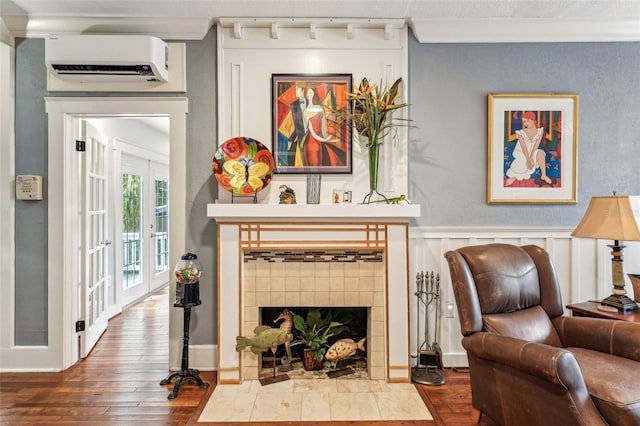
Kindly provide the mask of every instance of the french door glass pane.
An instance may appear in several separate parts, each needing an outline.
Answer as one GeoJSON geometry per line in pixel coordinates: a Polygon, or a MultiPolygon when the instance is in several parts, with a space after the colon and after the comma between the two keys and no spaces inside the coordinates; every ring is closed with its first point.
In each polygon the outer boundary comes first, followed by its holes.
{"type": "Polygon", "coordinates": [[[155,248],[155,273],[163,272],[169,269],[168,261],[169,263],[168,216],[168,180],[164,179],[155,179],[155,222],[156,226],[155,233],[156,237],[155,248]]]}
{"type": "Polygon", "coordinates": [[[155,185],[156,199],[156,238],[155,255],[156,273],[163,272],[169,269],[169,182],[165,179],[156,179],[155,185]]]}
{"type": "Polygon", "coordinates": [[[122,250],[123,256],[122,272],[123,274],[123,287],[125,290],[134,286],[142,282],[142,227],[143,223],[142,218],[142,176],[123,173],[122,178],[123,204],[123,246],[122,250]]]}

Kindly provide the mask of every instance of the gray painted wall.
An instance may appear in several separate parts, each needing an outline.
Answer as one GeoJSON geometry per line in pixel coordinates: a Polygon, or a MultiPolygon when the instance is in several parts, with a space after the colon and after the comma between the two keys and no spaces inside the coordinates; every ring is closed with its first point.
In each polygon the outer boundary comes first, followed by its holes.
{"type": "MultiPolygon", "coordinates": [[[[191,343],[196,344],[211,344],[216,326],[215,248],[215,223],[206,216],[206,205],[217,198],[217,189],[211,171],[211,159],[216,149],[216,104],[215,97],[216,73],[216,32],[214,28],[202,41],[187,41],[187,92],[174,95],[189,97],[189,113],[187,117],[187,192],[186,214],[188,227],[186,239],[188,250],[197,254],[202,263],[205,273],[200,282],[201,306],[193,310],[191,343]]],[[[39,174],[44,176],[44,192],[47,193],[47,119],[44,97],[61,96],[173,96],[165,93],[71,93],[47,92],[43,39],[18,39],[16,46],[16,174],[39,174]]],[[[36,202],[16,201],[16,345],[47,345],[47,200],[36,202]]]]}
{"type": "Polygon", "coordinates": [[[592,195],[609,195],[615,189],[620,194],[640,194],[640,179],[637,174],[640,155],[640,43],[547,43],[511,44],[419,44],[412,36],[409,45],[409,70],[410,116],[415,126],[410,132],[410,148],[415,154],[410,154],[410,199],[422,206],[422,216],[416,223],[423,226],[573,226],[578,223],[592,195]],[[578,205],[486,205],[487,119],[487,94],[492,93],[528,93],[579,93],[578,176],[578,205]]]}
{"type": "MultiPolygon", "coordinates": [[[[422,226],[573,226],[578,222],[592,195],[604,195],[615,189],[620,193],[640,194],[640,180],[636,176],[639,155],[640,113],[640,43],[502,44],[421,44],[409,37],[409,79],[410,115],[415,126],[410,132],[410,198],[423,206],[423,216],[415,222],[422,226]],[[578,205],[486,205],[487,94],[509,92],[567,92],[580,94],[578,166],[578,205]]],[[[217,198],[217,187],[211,173],[210,162],[216,148],[215,33],[213,29],[203,41],[187,41],[187,67],[189,110],[187,121],[187,249],[198,254],[205,272],[200,282],[202,305],[193,310],[191,342],[195,344],[213,344],[216,339],[216,308],[215,223],[206,217],[206,205],[217,198]]],[[[46,234],[46,202],[16,202],[16,328],[19,344],[46,344],[46,234]]],[[[54,96],[45,90],[44,43],[41,39],[18,40],[16,58],[16,172],[47,175],[46,121],[43,96],[54,96]]]]}
{"type": "Polygon", "coordinates": [[[186,220],[188,228],[185,243],[186,250],[197,254],[204,272],[200,280],[200,296],[203,304],[192,310],[190,343],[195,344],[213,344],[216,338],[217,322],[217,263],[216,247],[217,243],[215,222],[206,215],[206,205],[217,199],[217,182],[212,174],[211,161],[217,148],[216,58],[216,30],[212,29],[202,42],[187,42],[187,86],[189,102],[189,111],[187,119],[187,169],[186,220]]]}
{"type": "MultiPolygon", "coordinates": [[[[15,345],[47,345],[47,256],[47,197],[42,201],[15,201],[15,235],[16,243],[15,296],[16,300],[15,319],[15,345]]],[[[47,193],[48,158],[47,153],[47,119],[43,97],[48,95],[46,88],[46,75],[44,61],[44,40],[24,39],[16,40],[15,139],[15,167],[16,175],[25,174],[43,175],[43,194],[47,193]]]]}

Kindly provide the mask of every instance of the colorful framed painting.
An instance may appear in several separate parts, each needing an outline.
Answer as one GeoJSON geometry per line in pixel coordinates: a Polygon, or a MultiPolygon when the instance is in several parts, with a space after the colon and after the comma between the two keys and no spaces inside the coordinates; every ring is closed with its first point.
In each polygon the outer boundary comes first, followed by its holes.
{"type": "Polygon", "coordinates": [[[273,74],[272,79],[272,111],[273,153],[276,163],[275,173],[306,174],[335,174],[352,172],[352,136],[351,127],[346,120],[339,120],[336,112],[348,109],[347,93],[352,91],[352,74],[273,74]]]}
{"type": "Polygon", "coordinates": [[[577,202],[578,94],[488,94],[488,156],[487,179],[487,203],[536,204],[551,203],[568,204],[577,202]]]}

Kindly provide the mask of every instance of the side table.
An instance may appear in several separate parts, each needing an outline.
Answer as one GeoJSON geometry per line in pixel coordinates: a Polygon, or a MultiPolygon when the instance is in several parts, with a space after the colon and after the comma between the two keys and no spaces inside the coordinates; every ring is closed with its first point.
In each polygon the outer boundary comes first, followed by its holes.
{"type": "Polygon", "coordinates": [[[623,314],[621,310],[616,313],[603,311],[596,308],[601,304],[598,302],[589,301],[585,302],[567,305],[566,308],[572,311],[572,316],[578,316],[600,318],[619,320],[640,323],[640,309],[631,310],[623,314]]]}

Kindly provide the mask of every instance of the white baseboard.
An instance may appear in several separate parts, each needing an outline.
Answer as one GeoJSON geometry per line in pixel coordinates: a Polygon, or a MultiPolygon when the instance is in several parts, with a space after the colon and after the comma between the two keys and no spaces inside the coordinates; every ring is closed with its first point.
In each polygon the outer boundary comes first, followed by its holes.
{"type": "MultiPolygon", "coordinates": [[[[189,345],[189,367],[202,371],[216,371],[217,367],[217,345],[189,345]]],[[[9,362],[5,363],[4,361],[9,361],[8,353],[3,353],[0,373],[11,372],[59,372],[60,370],[52,366],[39,363],[38,360],[42,361],[42,356],[36,356],[34,360],[35,364],[31,365],[27,365],[24,358],[18,356],[10,357],[16,360],[20,359],[23,361],[18,364],[9,362]]],[[[443,363],[445,367],[464,367],[468,366],[468,362],[466,353],[459,353],[445,354],[443,356],[443,363]]],[[[181,368],[181,358],[170,365],[170,371],[179,371],[181,368]]],[[[13,352],[20,352],[23,356],[28,353],[32,354],[35,348],[31,347],[23,350],[13,352]]]]}
{"type": "Polygon", "coordinates": [[[448,368],[451,367],[468,367],[468,359],[466,353],[449,353],[451,354],[443,353],[443,365],[448,368]]]}
{"type": "Polygon", "coordinates": [[[57,372],[61,371],[60,365],[54,365],[54,360],[57,358],[52,355],[52,349],[47,346],[15,346],[10,348],[0,348],[0,373],[13,372],[57,372]]]}
{"type": "MultiPolygon", "coordinates": [[[[0,373],[21,372],[59,372],[62,370],[57,366],[51,365],[51,355],[49,347],[43,347],[23,346],[25,347],[0,348],[0,373]]],[[[215,371],[217,364],[217,345],[191,345],[189,348],[189,367],[204,371],[215,371]]],[[[171,371],[179,371],[181,368],[181,357],[175,362],[171,363],[170,368],[171,371]]]]}
{"type": "MultiPolygon", "coordinates": [[[[217,367],[217,345],[189,345],[189,368],[192,368],[203,371],[215,371],[217,367]]],[[[177,361],[170,364],[170,371],[179,371],[181,368],[181,356],[177,361]]]]}

